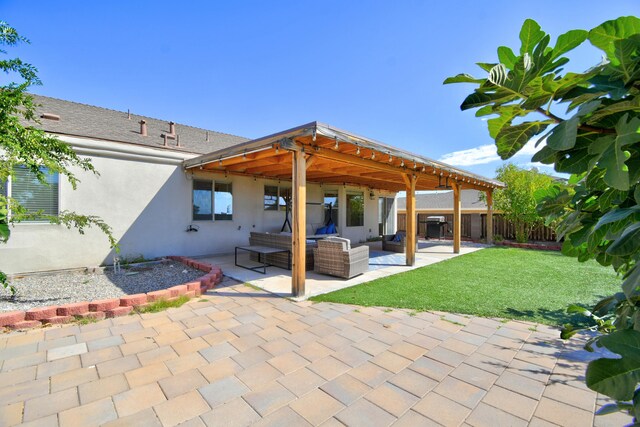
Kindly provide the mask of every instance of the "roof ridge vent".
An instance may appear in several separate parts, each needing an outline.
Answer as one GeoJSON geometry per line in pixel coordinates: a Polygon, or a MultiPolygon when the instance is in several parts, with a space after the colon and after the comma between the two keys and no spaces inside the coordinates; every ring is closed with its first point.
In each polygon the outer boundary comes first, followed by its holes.
{"type": "Polygon", "coordinates": [[[174,135],[176,134],[175,129],[175,122],[171,121],[169,123],[169,133],[170,135],[174,135]]]}

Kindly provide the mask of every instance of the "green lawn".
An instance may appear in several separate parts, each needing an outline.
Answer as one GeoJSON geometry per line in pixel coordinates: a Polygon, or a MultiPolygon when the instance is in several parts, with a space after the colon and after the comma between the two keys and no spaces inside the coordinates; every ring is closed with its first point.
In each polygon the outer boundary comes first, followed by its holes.
{"type": "Polygon", "coordinates": [[[313,300],[372,306],[407,308],[421,311],[434,310],[483,316],[521,319],[559,326],[572,318],[566,314],[566,307],[573,302],[589,306],[601,297],[619,290],[619,281],[612,269],[603,267],[593,261],[583,263],[555,252],[493,247],[457,257],[425,267],[311,298],[313,300]]]}

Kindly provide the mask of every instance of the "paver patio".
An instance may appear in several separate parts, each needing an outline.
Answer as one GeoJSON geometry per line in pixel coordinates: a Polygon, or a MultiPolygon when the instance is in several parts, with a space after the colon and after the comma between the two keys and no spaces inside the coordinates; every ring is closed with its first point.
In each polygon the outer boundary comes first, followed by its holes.
{"type": "MultiPolygon", "coordinates": [[[[357,285],[384,277],[408,271],[479,250],[487,245],[469,242],[462,242],[460,253],[453,253],[453,242],[449,240],[429,240],[419,239],[415,256],[415,265],[407,267],[404,253],[383,252],[381,242],[366,242],[370,249],[369,264],[369,270],[363,274],[347,279],[340,278],[317,273],[312,270],[306,272],[306,291],[304,296],[296,297],[295,300],[304,300],[310,297],[357,285]]],[[[291,297],[291,271],[273,266],[267,268],[266,274],[236,266],[233,254],[224,254],[204,257],[200,260],[220,267],[225,275],[244,283],[249,283],[260,288],[281,296],[291,297]]]]}
{"type": "Polygon", "coordinates": [[[586,356],[579,340],[562,343],[556,330],[527,323],[435,313],[418,313],[326,303],[294,302],[226,280],[222,287],[208,293],[206,302],[195,300],[178,309],[152,314],[126,316],[86,325],[70,325],[8,334],[0,337],[0,425],[85,426],[171,426],[175,425],[202,426],[268,425],[279,426],[332,425],[369,426],[466,425],[477,426],[620,425],[630,420],[622,415],[593,417],[595,407],[605,402],[585,387],[582,378],[586,356]]]}

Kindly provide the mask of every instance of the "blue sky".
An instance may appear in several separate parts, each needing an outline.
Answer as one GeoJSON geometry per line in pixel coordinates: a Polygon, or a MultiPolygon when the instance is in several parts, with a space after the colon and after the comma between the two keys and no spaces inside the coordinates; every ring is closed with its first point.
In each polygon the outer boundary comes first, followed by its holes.
{"type": "MultiPolygon", "coordinates": [[[[34,1],[0,0],[0,17],[33,42],[9,52],[38,67],[44,86],[34,89],[35,93],[116,109],[253,138],[317,120],[435,159],[456,163],[461,167],[491,177],[500,164],[484,123],[469,112],[461,112],[458,106],[471,89],[470,85],[441,85],[445,77],[462,72],[481,75],[474,62],[495,62],[497,46],[519,47],[518,32],[525,18],[534,18],[554,38],[569,29],[593,27],[617,16],[638,14],[638,0],[594,1],[546,1],[526,2],[494,0],[490,2],[366,1],[183,1],[34,1]]],[[[586,43],[572,54],[567,70],[582,71],[600,60],[599,52],[586,43]]],[[[529,163],[532,149],[512,160],[523,165],[529,163]]]]}

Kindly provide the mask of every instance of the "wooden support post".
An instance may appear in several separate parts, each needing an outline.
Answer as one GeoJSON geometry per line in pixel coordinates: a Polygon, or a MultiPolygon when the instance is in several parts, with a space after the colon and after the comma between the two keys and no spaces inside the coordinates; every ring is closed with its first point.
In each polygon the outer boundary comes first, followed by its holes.
{"type": "Polygon", "coordinates": [[[453,207],[454,211],[453,216],[453,253],[460,253],[461,237],[461,196],[460,198],[461,187],[460,183],[454,182],[452,187],[453,189],[453,207]]]}
{"type": "Polygon", "coordinates": [[[415,197],[416,179],[415,175],[411,174],[402,176],[405,177],[406,189],[406,265],[411,266],[415,265],[416,234],[417,230],[416,223],[416,212],[415,197]]]}
{"type": "Polygon", "coordinates": [[[292,292],[293,296],[304,296],[305,292],[306,262],[306,164],[305,153],[301,151],[292,151],[292,174],[292,219],[293,223],[292,232],[292,292]]]}
{"type": "Polygon", "coordinates": [[[486,240],[487,244],[493,244],[493,189],[487,189],[486,192],[487,214],[486,217],[486,240]]]}

